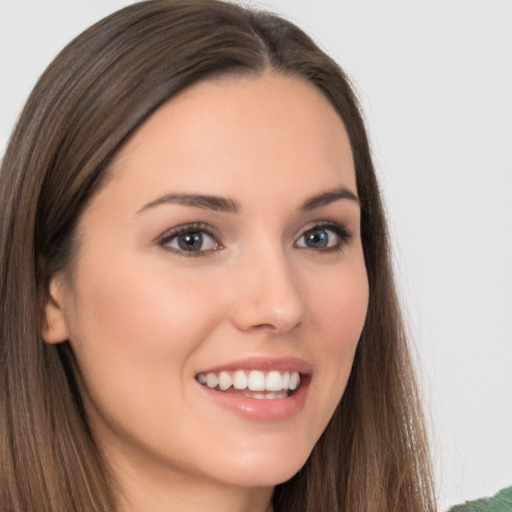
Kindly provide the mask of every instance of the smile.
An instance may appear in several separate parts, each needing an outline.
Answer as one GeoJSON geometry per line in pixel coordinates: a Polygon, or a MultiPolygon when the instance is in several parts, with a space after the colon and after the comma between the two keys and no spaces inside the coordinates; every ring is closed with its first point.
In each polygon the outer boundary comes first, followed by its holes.
{"type": "Polygon", "coordinates": [[[196,380],[203,385],[213,390],[232,394],[236,394],[251,398],[260,399],[280,399],[289,397],[297,390],[301,383],[301,376],[299,372],[295,371],[282,371],[274,370],[268,371],[256,370],[246,371],[242,370],[230,371],[225,370],[217,372],[200,373],[196,376],[196,380]]]}
{"type": "Polygon", "coordinates": [[[312,378],[312,368],[309,363],[302,359],[295,357],[272,357],[256,356],[229,362],[213,367],[205,368],[194,376],[201,396],[209,402],[246,419],[257,421],[278,421],[291,419],[301,411],[306,403],[312,378]]]}

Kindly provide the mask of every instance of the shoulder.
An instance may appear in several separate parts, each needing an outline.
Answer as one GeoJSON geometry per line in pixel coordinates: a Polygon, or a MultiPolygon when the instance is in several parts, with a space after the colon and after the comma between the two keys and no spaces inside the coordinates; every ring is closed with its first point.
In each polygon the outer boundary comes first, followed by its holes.
{"type": "Polygon", "coordinates": [[[502,490],[492,497],[479,499],[474,501],[469,501],[464,504],[456,506],[450,509],[449,512],[512,512],[512,486],[502,490]]]}

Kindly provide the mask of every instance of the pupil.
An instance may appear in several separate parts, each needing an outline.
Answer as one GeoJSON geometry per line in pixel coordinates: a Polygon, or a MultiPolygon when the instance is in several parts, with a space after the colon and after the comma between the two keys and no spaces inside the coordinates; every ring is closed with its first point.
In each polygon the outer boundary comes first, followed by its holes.
{"type": "Polygon", "coordinates": [[[178,238],[178,244],[181,249],[187,251],[195,251],[201,249],[202,245],[202,237],[201,233],[190,233],[182,235],[178,238]]]}
{"type": "Polygon", "coordinates": [[[327,246],[328,242],[328,233],[324,230],[315,230],[317,231],[310,232],[307,237],[307,246],[315,248],[322,248],[327,246]]]}

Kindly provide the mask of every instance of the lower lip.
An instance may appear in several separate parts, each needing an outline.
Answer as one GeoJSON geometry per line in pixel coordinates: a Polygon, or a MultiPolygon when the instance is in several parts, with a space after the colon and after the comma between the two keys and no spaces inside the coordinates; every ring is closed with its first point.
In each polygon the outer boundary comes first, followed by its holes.
{"type": "Polygon", "coordinates": [[[201,384],[197,383],[200,388],[207,398],[220,406],[230,410],[242,417],[253,420],[264,421],[277,421],[287,419],[297,414],[304,406],[307,396],[309,387],[310,377],[306,375],[295,393],[289,397],[276,399],[259,399],[247,397],[242,395],[226,393],[220,391],[216,391],[201,384]]]}

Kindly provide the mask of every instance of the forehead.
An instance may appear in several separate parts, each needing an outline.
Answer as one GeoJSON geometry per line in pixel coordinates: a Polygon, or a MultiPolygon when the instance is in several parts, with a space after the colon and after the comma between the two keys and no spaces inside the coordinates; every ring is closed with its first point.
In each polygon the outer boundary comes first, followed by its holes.
{"type": "Polygon", "coordinates": [[[289,184],[292,179],[299,190],[306,177],[315,181],[319,188],[327,188],[341,184],[355,188],[355,179],[350,144],[341,118],[321,92],[313,85],[298,77],[269,72],[262,75],[232,76],[200,82],[183,91],[160,107],[133,135],[117,155],[111,167],[113,180],[129,179],[140,184],[141,188],[152,185],[193,188],[206,186],[211,193],[225,194],[237,179],[255,186],[261,184],[289,184]]]}

